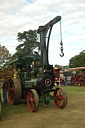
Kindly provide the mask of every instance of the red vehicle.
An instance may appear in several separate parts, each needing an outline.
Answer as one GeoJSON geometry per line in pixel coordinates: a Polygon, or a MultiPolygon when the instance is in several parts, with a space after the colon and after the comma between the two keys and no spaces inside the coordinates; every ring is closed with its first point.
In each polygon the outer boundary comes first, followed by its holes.
{"type": "Polygon", "coordinates": [[[60,68],[56,68],[55,66],[54,70],[55,78],[55,84],[60,86],[64,86],[65,84],[65,77],[60,74],[61,69],[60,68]]]}
{"type": "Polygon", "coordinates": [[[76,71],[76,74],[73,74],[71,80],[73,86],[74,84],[78,86],[85,86],[85,67],[80,67],[78,68],[72,68],[68,70],[71,71],[76,71]]]}

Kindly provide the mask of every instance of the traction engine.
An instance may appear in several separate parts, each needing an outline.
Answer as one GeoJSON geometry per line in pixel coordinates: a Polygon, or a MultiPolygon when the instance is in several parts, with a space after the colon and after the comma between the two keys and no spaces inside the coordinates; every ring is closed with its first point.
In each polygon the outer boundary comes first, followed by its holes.
{"type": "Polygon", "coordinates": [[[72,79],[71,80],[73,86],[74,84],[78,86],[82,86],[85,87],[85,67],[80,67],[78,68],[72,68],[68,70],[71,71],[77,71],[75,72],[77,73],[72,75],[72,79]]]}
{"type": "MultiPolygon", "coordinates": [[[[52,28],[54,24],[61,20],[61,16],[58,16],[56,17],[45,25],[43,26],[39,26],[38,32],[40,35],[40,49],[41,53],[40,57],[36,56],[23,56],[19,57],[9,63],[12,65],[13,69],[13,78],[10,78],[8,84],[8,95],[9,103],[13,105],[15,104],[19,104],[21,100],[22,99],[26,99],[28,108],[31,112],[35,112],[38,110],[39,106],[39,100],[41,103],[41,101],[45,103],[45,104],[49,104],[50,102],[50,100],[54,100],[56,107],[60,108],[64,108],[67,104],[67,95],[64,89],[59,87],[55,87],[54,82],[55,84],[55,77],[53,69],[53,65],[50,65],[48,59],[48,52],[50,36],[52,28]],[[48,32],[48,36],[47,38],[47,34],[48,32]]],[[[61,50],[62,56],[64,55],[63,52],[63,44],[61,40],[61,50]]]]}

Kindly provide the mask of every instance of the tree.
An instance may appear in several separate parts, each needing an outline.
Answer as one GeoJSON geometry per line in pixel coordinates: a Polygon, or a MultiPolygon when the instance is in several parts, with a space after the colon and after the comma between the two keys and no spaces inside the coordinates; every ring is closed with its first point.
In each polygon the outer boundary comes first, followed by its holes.
{"type": "Polygon", "coordinates": [[[55,66],[54,67],[62,69],[63,67],[61,65],[55,64],[55,66]]]}
{"type": "Polygon", "coordinates": [[[81,67],[85,67],[85,50],[83,50],[83,51],[78,54],[80,55],[76,55],[69,60],[69,67],[72,68],[81,67]]]}
{"type": "Polygon", "coordinates": [[[11,59],[11,55],[5,46],[1,46],[0,44],[0,67],[4,65],[6,63],[11,59]]]}
{"type": "Polygon", "coordinates": [[[5,46],[1,46],[0,44],[0,78],[5,77],[7,78],[10,74],[9,71],[9,66],[7,64],[8,61],[11,60],[11,55],[5,46]]]}
{"type": "Polygon", "coordinates": [[[33,50],[36,48],[40,49],[39,48],[39,42],[37,42],[38,38],[37,37],[37,31],[35,30],[30,30],[28,31],[24,31],[23,33],[19,32],[17,36],[18,38],[17,37],[18,41],[22,44],[20,44],[16,47],[16,51],[18,51],[14,54],[17,56],[24,55],[33,55],[33,50]]]}
{"type": "Polygon", "coordinates": [[[57,64],[56,63],[54,67],[61,68],[59,69],[65,70],[69,68],[69,66],[68,65],[62,66],[57,64]]]}

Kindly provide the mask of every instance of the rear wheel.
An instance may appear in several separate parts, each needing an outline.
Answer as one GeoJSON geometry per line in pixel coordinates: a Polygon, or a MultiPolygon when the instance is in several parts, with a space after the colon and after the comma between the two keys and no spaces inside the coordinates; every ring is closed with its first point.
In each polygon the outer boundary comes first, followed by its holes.
{"type": "Polygon", "coordinates": [[[32,112],[36,112],[38,110],[39,104],[39,97],[37,91],[33,89],[30,89],[28,92],[27,97],[27,101],[28,109],[32,112]]]}
{"type": "Polygon", "coordinates": [[[77,86],[85,86],[85,75],[78,75],[76,78],[76,82],[77,86]]]}
{"type": "Polygon", "coordinates": [[[20,83],[18,79],[16,78],[12,78],[14,79],[10,79],[8,82],[8,97],[9,103],[13,105],[14,104],[19,104],[21,100],[22,94],[21,84],[20,83]]]}
{"type": "Polygon", "coordinates": [[[56,104],[56,107],[60,108],[64,108],[67,104],[67,95],[64,89],[59,87],[54,91],[54,97],[57,99],[54,100],[55,106],[56,104]]]}

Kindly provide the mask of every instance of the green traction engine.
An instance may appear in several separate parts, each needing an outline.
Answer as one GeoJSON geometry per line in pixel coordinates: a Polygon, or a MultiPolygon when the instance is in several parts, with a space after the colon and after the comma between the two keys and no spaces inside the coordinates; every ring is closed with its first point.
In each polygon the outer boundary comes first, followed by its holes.
{"type": "MultiPolygon", "coordinates": [[[[53,71],[53,65],[50,65],[48,59],[48,53],[49,41],[51,32],[53,25],[54,24],[61,20],[61,16],[58,16],[56,17],[45,25],[39,27],[38,32],[40,35],[40,47],[41,53],[40,57],[36,56],[23,56],[19,57],[9,63],[12,65],[13,71],[13,78],[10,78],[8,84],[8,95],[9,103],[13,105],[15,104],[19,104],[21,101],[21,99],[23,99],[27,100],[27,104],[28,108],[31,112],[35,112],[38,110],[39,106],[39,102],[43,102],[47,104],[51,103],[50,102],[50,100],[54,100],[56,107],[60,108],[64,108],[67,104],[67,95],[64,89],[60,87],[55,87],[55,75],[53,71]],[[48,32],[48,36],[47,38],[47,34],[48,32]]],[[[61,49],[62,54],[63,54],[63,50],[61,49]]],[[[61,41],[61,45],[62,47],[62,43],[61,41]]]]}

